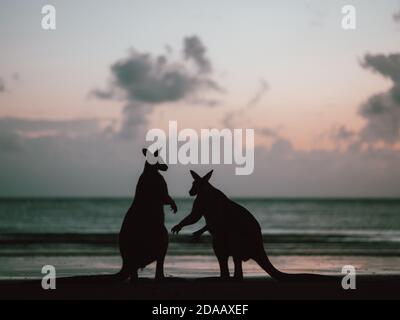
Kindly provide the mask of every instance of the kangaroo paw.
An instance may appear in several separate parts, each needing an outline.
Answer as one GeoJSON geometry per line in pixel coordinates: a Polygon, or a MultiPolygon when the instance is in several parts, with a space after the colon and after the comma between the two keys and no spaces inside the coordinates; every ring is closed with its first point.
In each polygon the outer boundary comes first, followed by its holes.
{"type": "Polygon", "coordinates": [[[234,275],[233,280],[236,281],[240,282],[243,281],[243,275],[242,274],[240,275],[234,275]]]}

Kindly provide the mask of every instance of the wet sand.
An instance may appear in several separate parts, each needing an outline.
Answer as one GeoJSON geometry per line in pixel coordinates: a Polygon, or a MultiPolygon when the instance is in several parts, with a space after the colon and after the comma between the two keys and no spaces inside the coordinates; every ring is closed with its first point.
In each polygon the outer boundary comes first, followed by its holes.
{"type": "Polygon", "coordinates": [[[116,299],[171,300],[212,300],[216,299],[233,300],[238,299],[242,300],[311,299],[400,299],[400,276],[358,276],[357,281],[357,290],[342,290],[340,278],[327,282],[317,282],[307,283],[297,282],[281,283],[269,278],[250,278],[241,282],[229,281],[222,281],[217,278],[168,278],[162,282],[157,282],[149,278],[141,278],[137,283],[131,284],[118,282],[113,275],[95,275],[89,276],[62,278],[57,279],[57,288],[53,290],[42,290],[41,280],[21,281],[0,281],[0,299],[116,299]]]}
{"type": "MultiPolygon", "coordinates": [[[[75,255],[45,255],[25,256],[2,255],[0,259],[0,280],[28,280],[39,279],[43,276],[41,272],[43,265],[53,265],[56,269],[57,278],[73,277],[78,275],[109,274],[118,272],[122,262],[120,256],[110,255],[93,255],[89,256],[75,255]]],[[[311,256],[281,255],[270,257],[271,261],[278,269],[290,273],[316,273],[332,275],[340,275],[343,266],[348,265],[354,266],[358,275],[400,275],[400,257],[374,256],[311,256]]],[[[203,255],[167,255],[165,262],[165,275],[169,277],[182,278],[200,278],[215,277],[219,275],[219,266],[215,256],[203,255]]],[[[243,264],[244,273],[246,278],[265,278],[269,276],[253,261],[251,260],[243,264]]],[[[140,277],[149,278],[153,277],[155,272],[155,262],[139,272],[140,277]]],[[[231,258],[229,262],[231,273],[233,272],[233,263],[231,258]]]]}

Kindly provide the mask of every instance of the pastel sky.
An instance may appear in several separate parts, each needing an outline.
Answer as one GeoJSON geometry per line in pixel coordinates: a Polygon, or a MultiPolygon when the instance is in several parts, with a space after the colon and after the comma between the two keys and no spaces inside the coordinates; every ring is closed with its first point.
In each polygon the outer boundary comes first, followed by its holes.
{"type": "MultiPolygon", "coordinates": [[[[77,196],[116,196],[130,194],[143,164],[143,158],[130,156],[132,152],[140,153],[144,136],[134,136],[129,144],[94,136],[107,130],[116,131],[125,125],[166,128],[169,120],[177,120],[181,128],[200,128],[232,126],[240,128],[255,128],[257,136],[256,177],[228,177],[232,172],[221,167],[221,186],[233,180],[230,194],[240,196],[400,196],[399,143],[400,104],[396,99],[385,117],[373,118],[368,111],[369,98],[396,90],[400,71],[400,60],[395,56],[399,51],[400,24],[396,16],[400,9],[399,0],[320,1],[316,0],[204,1],[178,0],[164,1],[98,0],[40,1],[2,0],[0,6],[0,127],[0,196],[60,195],[77,196]],[[196,88],[179,98],[161,100],[135,108],[131,100],[113,93],[113,66],[141,54],[166,57],[169,66],[188,66],[192,76],[195,69],[184,56],[185,39],[191,39],[205,48],[202,58],[211,66],[194,76],[196,88]],[[46,4],[53,4],[57,11],[57,30],[47,32],[41,28],[41,8],[46,4]],[[341,7],[346,4],[354,5],[357,11],[357,30],[343,31],[341,7]],[[395,128],[390,137],[381,130],[386,120],[395,128]],[[60,182],[54,186],[54,177],[60,182]]],[[[168,176],[185,175],[171,191],[177,195],[185,195],[190,178],[186,168],[172,168],[168,176]]]]}

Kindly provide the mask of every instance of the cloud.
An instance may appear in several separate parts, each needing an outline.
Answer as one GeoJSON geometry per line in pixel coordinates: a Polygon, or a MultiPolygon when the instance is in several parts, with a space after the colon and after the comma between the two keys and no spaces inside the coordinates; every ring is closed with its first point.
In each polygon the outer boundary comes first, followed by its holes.
{"type": "Polygon", "coordinates": [[[400,11],[394,14],[393,15],[393,20],[396,22],[400,22],[400,11]]]}
{"type": "MultiPolygon", "coordinates": [[[[118,196],[131,194],[134,190],[135,183],[143,168],[143,158],[140,151],[142,146],[123,140],[108,139],[97,120],[58,121],[6,118],[0,118],[0,195],[5,196],[118,196]],[[40,136],[19,134],[38,131],[55,130],[57,134],[40,136]]],[[[400,160],[400,154],[389,150],[347,151],[343,152],[318,150],[308,151],[295,150],[289,141],[282,139],[277,139],[270,148],[258,147],[255,151],[255,173],[247,177],[238,177],[234,175],[234,168],[228,165],[195,166],[195,171],[204,172],[211,168],[215,169],[213,183],[232,196],[399,196],[400,178],[397,168],[400,160]]],[[[176,165],[171,167],[165,174],[172,195],[186,195],[191,183],[188,166],[176,165]]]]}
{"type": "Polygon", "coordinates": [[[269,88],[268,84],[264,79],[260,79],[260,84],[259,88],[256,92],[254,96],[251,98],[247,104],[247,108],[251,108],[257,106],[260,101],[261,101],[268,90],[269,88]]]}
{"type": "Polygon", "coordinates": [[[47,141],[51,138],[57,139],[61,138],[66,139],[72,139],[77,137],[81,138],[93,136],[106,140],[107,133],[101,126],[99,120],[93,119],[59,120],[53,120],[33,119],[23,118],[5,117],[0,119],[0,150],[5,153],[10,153],[23,151],[31,141],[35,141],[35,139],[42,139],[47,141]]]}
{"type": "Polygon", "coordinates": [[[355,151],[349,150],[342,152],[336,150],[330,151],[318,149],[307,151],[296,150],[285,142],[279,141],[269,149],[262,148],[256,149],[255,170],[252,185],[264,186],[262,193],[278,196],[282,194],[293,196],[310,196],[314,197],[335,196],[339,197],[358,196],[395,196],[399,194],[400,180],[400,174],[396,169],[396,164],[400,159],[400,154],[391,150],[385,152],[372,150],[362,151],[355,151]]]}
{"type": "Polygon", "coordinates": [[[382,94],[371,97],[365,104],[363,104],[359,112],[367,121],[366,126],[360,131],[360,137],[362,141],[373,143],[378,142],[382,142],[390,144],[394,144],[398,142],[400,138],[400,105],[393,97],[392,93],[382,94]]]}
{"type": "Polygon", "coordinates": [[[270,138],[276,139],[280,137],[278,132],[275,130],[270,128],[264,127],[265,128],[261,128],[257,129],[257,133],[258,133],[265,137],[270,138]]]}
{"type": "Polygon", "coordinates": [[[222,121],[223,125],[228,128],[233,128],[237,126],[241,123],[245,122],[244,117],[249,110],[257,106],[263,98],[269,88],[268,84],[265,79],[260,79],[259,83],[259,87],[243,108],[237,110],[231,111],[227,113],[222,121]]]}
{"type": "MultiPolygon", "coordinates": [[[[97,119],[60,121],[13,118],[0,118],[0,196],[126,196],[132,194],[137,180],[143,168],[144,160],[141,151],[142,145],[126,140],[109,138],[97,119]],[[37,134],[48,131],[53,134],[37,134]]],[[[282,196],[286,197],[305,196],[400,196],[400,173],[397,166],[400,161],[400,153],[390,149],[378,150],[374,149],[334,151],[318,150],[304,151],[295,149],[289,141],[278,137],[270,147],[257,147],[255,151],[255,172],[250,176],[234,176],[234,165],[186,166],[180,165],[171,165],[169,171],[164,174],[172,195],[186,196],[192,180],[187,170],[192,169],[204,173],[212,167],[215,171],[212,183],[223,189],[229,196],[282,196]]]]}
{"type": "Polygon", "coordinates": [[[154,106],[150,106],[142,104],[130,102],[123,109],[122,116],[123,114],[122,121],[119,131],[115,132],[116,137],[128,140],[134,138],[143,136],[147,127],[147,117],[153,110],[154,106]]]}
{"type": "Polygon", "coordinates": [[[193,36],[184,38],[184,55],[187,60],[193,60],[197,66],[200,72],[207,73],[212,72],[212,66],[210,60],[206,56],[206,49],[199,38],[196,36],[193,36]]]}
{"type": "Polygon", "coordinates": [[[234,176],[234,165],[207,165],[185,166],[170,166],[168,183],[169,181],[172,194],[186,195],[191,183],[189,169],[194,169],[202,175],[214,168],[212,184],[223,190],[228,196],[247,197],[366,197],[400,197],[400,173],[397,169],[400,158],[400,153],[388,149],[384,151],[371,149],[363,151],[343,150],[345,151],[316,149],[308,151],[295,149],[290,142],[284,139],[279,139],[268,148],[260,146],[255,148],[255,172],[249,176],[234,176]]]}
{"type": "Polygon", "coordinates": [[[364,68],[368,68],[381,75],[392,80],[393,82],[398,84],[400,81],[400,54],[392,54],[386,55],[382,54],[374,55],[369,54],[365,55],[364,60],[360,63],[364,68]]]}
{"type": "Polygon", "coordinates": [[[347,128],[346,126],[342,125],[343,126],[333,128],[330,133],[330,136],[333,141],[338,142],[344,142],[348,141],[356,136],[357,134],[356,132],[347,128]]]}
{"type": "Polygon", "coordinates": [[[362,67],[375,73],[391,81],[392,85],[386,92],[375,94],[370,97],[363,103],[359,107],[358,114],[367,121],[365,124],[358,132],[350,130],[345,126],[335,127],[328,133],[329,138],[340,145],[347,144],[349,149],[356,150],[364,146],[368,148],[374,147],[377,144],[383,144],[388,147],[392,147],[400,142],[400,54],[395,53],[393,54],[366,54],[364,58],[360,63],[362,67]]]}
{"type": "Polygon", "coordinates": [[[34,119],[20,118],[7,117],[3,118],[0,118],[0,128],[1,132],[12,132],[19,135],[26,136],[43,132],[53,132],[53,135],[82,135],[100,131],[99,122],[95,119],[58,120],[52,120],[34,119]]]}
{"type": "Polygon", "coordinates": [[[115,81],[115,86],[126,94],[126,98],[130,101],[152,104],[158,104],[166,102],[176,102],[186,97],[196,90],[203,88],[215,88],[211,80],[198,77],[189,73],[183,66],[173,64],[169,64],[165,56],[161,56],[154,58],[148,54],[141,54],[136,52],[132,52],[129,57],[114,64],[111,68],[115,81]]]}
{"type": "Polygon", "coordinates": [[[309,15],[310,23],[312,27],[324,27],[326,23],[326,21],[331,11],[328,4],[321,1],[309,0],[305,2],[305,8],[307,11],[309,15]]]}
{"type": "Polygon", "coordinates": [[[210,92],[220,92],[221,88],[212,77],[212,72],[211,62],[205,57],[206,49],[198,37],[192,36],[184,39],[183,44],[184,61],[170,61],[168,55],[161,55],[155,56],[149,53],[142,53],[132,49],[128,56],[115,62],[111,67],[112,82],[106,90],[95,90],[91,93],[101,99],[117,99],[126,102],[123,112],[124,118],[120,135],[126,138],[134,136],[137,127],[147,125],[147,117],[156,107],[165,103],[176,103],[192,99],[199,101],[209,101],[204,99],[196,99],[196,94],[210,92]],[[194,62],[196,68],[192,68],[189,64],[190,60],[194,62]]]}
{"type": "Polygon", "coordinates": [[[400,54],[378,55],[373,55],[367,54],[361,64],[364,68],[369,69],[392,81],[392,87],[386,92],[374,95],[361,105],[358,113],[368,121],[359,133],[361,141],[369,143],[383,142],[387,144],[392,145],[400,141],[400,54]]]}
{"type": "MultiPolygon", "coordinates": [[[[0,77],[0,93],[2,93],[9,89],[9,88],[8,84],[6,87],[6,80],[5,82],[4,78],[0,77]]],[[[20,80],[20,76],[19,73],[16,72],[14,73],[8,78],[16,82],[20,80]]],[[[7,84],[9,82],[11,82],[7,80],[7,84]]]]}
{"type": "Polygon", "coordinates": [[[0,195],[9,196],[66,196],[81,195],[92,196],[129,194],[133,192],[132,179],[138,176],[142,168],[143,161],[140,151],[142,146],[109,137],[102,127],[102,121],[94,119],[90,120],[71,120],[65,121],[41,120],[18,118],[0,118],[0,195]]]}

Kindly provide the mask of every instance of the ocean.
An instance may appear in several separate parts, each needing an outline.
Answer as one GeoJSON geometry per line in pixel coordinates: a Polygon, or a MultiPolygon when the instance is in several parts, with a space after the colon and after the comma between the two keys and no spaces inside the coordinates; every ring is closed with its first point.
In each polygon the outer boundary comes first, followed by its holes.
{"type": "MultiPolygon", "coordinates": [[[[318,272],[328,274],[340,274],[344,265],[353,265],[360,274],[400,274],[400,200],[378,199],[237,199],[238,202],[252,212],[262,227],[265,248],[273,263],[280,269],[290,272],[318,272]]],[[[131,203],[130,198],[106,199],[0,199],[0,279],[22,279],[41,278],[41,267],[48,264],[55,266],[58,276],[65,276],[112,273],[118,271],[121,263],[118,248],[118,233],[125,214],[131,203]]],[[[164,271],[169,276],[187,277],[218,276],[219,268],[210,243],[210,236],[207,232],[198,242],[193,240],[191,233],[205,224],[203,219],[197,225],[185,228],[179,235],[170,235],[170,243],[164,271]]],[[[178,212],[175,216],[166,205],[165,209],[166,226],[169,230],[191,211],[193,199],[177,199],[178,212]]],[[[267,276],[253,261],[244,263],[245,276],[267,276]]],[[[142,276],[151,277],[154,273],[154,263],[140,272],[142,276]]]]}

